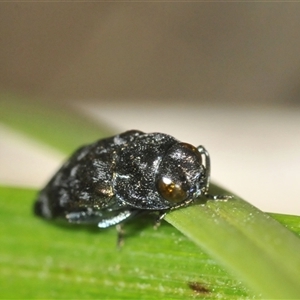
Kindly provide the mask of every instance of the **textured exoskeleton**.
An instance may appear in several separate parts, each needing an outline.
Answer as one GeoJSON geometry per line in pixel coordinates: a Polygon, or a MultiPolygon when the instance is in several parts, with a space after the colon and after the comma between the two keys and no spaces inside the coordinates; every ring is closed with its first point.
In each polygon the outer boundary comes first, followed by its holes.
{"type": "Polygon", "coordinates": [[[100,140],[92,144],[80,148],[69,158],[40,193],[35,204],[35,213],[45,218],[50,219],[60,217],[65,218],[72,223],[94,223],[103,228],[118,224],[141,212],[156,211],[163,215],[170,210],[185,206],[201,195],[208,195],[210,171],[210,161],[208,153],[203,146],[195,147],[189,144],[181,142],[169,135],[160,133],[148,133],[132,130],[115,136],[100,140]]]}

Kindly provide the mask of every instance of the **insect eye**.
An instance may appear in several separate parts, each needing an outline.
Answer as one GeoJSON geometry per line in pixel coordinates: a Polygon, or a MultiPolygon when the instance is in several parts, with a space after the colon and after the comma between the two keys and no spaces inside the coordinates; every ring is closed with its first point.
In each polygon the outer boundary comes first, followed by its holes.
{"type": "Polygon", "coordinates": [[[157,184],[157,188],[159,193],[162,197],[170,202],[171,202],[175,203],[180,202],[186,199],[188,195],[186,191],[182,188],[182,186],[175,183],[170,179],[166,177],[163,177],[158,180],[157,184]]]}

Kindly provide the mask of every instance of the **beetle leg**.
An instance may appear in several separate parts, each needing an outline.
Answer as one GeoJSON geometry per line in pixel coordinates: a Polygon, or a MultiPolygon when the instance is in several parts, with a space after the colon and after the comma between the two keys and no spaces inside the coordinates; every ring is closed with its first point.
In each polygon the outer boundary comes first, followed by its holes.
{"type": "Polygon", "coordinates": [[[154,229],[156,229],[160,226],[161,222],[169,211],[183,207],[185,207],[187,206],[194,201],[194,199],[190,199],[190,200],[184,202],[175,206],[174,206],[167,210],[159,211],[159,213],[158,217],[155,222],[154,229]]]}
{"type": "Polygon", "coordinates": [[[161,224],[161,222],[168,212],[170,210],[165,210],[167,211],[159,211],[159,214],[155,221],[154,226],[154,228],[156,231],[161,224]]]}
{"type": "Polygon", "coordinates": [[[65,218],[69,221],[67,222],[81,224],[83,223],[88,224],[93,224],[98,223],[102,218],[103,220],[103,216],[96,213],[92,211],[80,211],[76,212],[71,212],[66,214],[65,218]]]}
{"type": "Polygon", "coordinates": [[[229,195],[217,195],[205,194],[206,198],[210,200],[219,200],[223,201],[221,200],[225,201],[233,198],[235,196],[229,195]]]}
{"type": "Polygon", "coordinates": [[[204,193],[207,193],[209,189],[210,173],[211,172],[210,157],[208,151],[204,148],[205,147],[201,145],[197,147],[198,152],[203,156],[204,156],[205,160],[205,181],[204,193]]]}
{"type": "Polygon", "coordinates": [[[190,199],[185,201],[185,202],[178,204],[177,205],[170,208],[170,210],[172,210],[180,208],[185,207],[192,203],[194,200],[193,198],[190,199]]]}
{"type": "Polygon", "coordinates": [[[117,248],[120,249],[121,249],[121,248],[124,244],[124,233],[123,224],[118,224],[116,225],[117,235],[117,248]]]}
{"type": "Polygon", "coordinates": [[[205,195],[207,199],[216,200],[227,200],[232,198],[234,196],[226,195],[214,195],[208,194],[210,181],[210,174],[211,170],[210,157],[208,151],[201,145],[197,147],[197,149],[200,154],[204,156],[205,160],[205,181],[206,179],[204,190],[204,195],[205,195]]]}
{"type": "Polygon", "coordinates": [[[89,224],[98,224],[99,229],[100,228],[106,228],[113,225],[116,225],[129,218],[135,215],[137,211],[127,210],[109,211],[105,212],[101,212],[89,210],[87,211],[71,212],[67,214],[66,215],[66,219],[71,223],[76,223],[80,224],[84,223],[89,224]]]}
{"type": "Polygon", "coordinates": [[[118,211],[114,214],[116,215],[111,215],[107,218],[103,218],[99,221],[98,226],[100,228],[106,228],[113,225],[116,225],[126,220],[127,219],[132,217],[136,215],[138,211],[132,210],[121,210],[123,211],[118,211]]]}

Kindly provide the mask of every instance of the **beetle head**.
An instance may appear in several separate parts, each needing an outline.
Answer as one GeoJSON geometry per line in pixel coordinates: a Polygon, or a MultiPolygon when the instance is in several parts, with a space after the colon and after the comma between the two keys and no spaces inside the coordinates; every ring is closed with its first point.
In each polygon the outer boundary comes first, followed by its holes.
{"type": "Polygon", "coordinates": [[[157,189],[160,195],[175,206],[183,202],[196,198],[206,189],[208,178],[205,168],[202,163],[202,155],[195,146],[185,143],[177,143],[169,149],[163,158],[159,166],[156,178],[156,183],[157,189]]]}

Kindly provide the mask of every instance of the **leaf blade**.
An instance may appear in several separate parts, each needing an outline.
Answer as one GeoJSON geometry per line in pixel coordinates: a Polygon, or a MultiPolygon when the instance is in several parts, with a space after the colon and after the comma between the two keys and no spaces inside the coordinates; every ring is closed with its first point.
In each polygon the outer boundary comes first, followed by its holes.
{"type": "MultiPolygon", "coordinates": [[[[227,201],[209,201],[203,206],[195,206],[175,211],[166,216],[166,220],[186,235],[208,253],[216,259],[228,270],[259,294],[266,298],[281,298],[292,299],[300,296],[299,278],[300,254],[300,239],[270,217],[244,201],[236,197],[227,201]],[[201,230],[197,229],[195,222],[200,224],[201,230]],[[222,245],[228,245],[224,248],[222,245]]],[[[222,191],[226,194],[228,191],[222,191]]]]}
{"type": "Polygon", "coordinates": [[[114,227],[103,231],[97,228],[49,222],[33,216],[32,206],[36,191],[32,190],[0,186],[0,235],[1,239],[0,256],[0,298],[52,298],[129,299],[156,299],[160,296],[164,299],[186,299],[194,296],[195,292],[189,287],[189,282],[197,282],[206,287],[209,291],[200,295],[204,300],[219,297],[219,299],[248,299],[251,293],[230,276],[195,245],[174,228],[165,223],[157,230],[152,229],[153,219],[148,220],[140,219],[126,225],[126,233],[125,246],[119,251],[116,246],[116,233],[114,227]]]}
{"type": "Polygon", "coordinates": [[[66,154],[70,154],[80,146],[84,144],[93,142],[108,135],[112,131],[105,125],[91,121],[89,117],[79,113],[70,105],[63,103],[56,103],[55,105],[50,102],[31,100],[9,94],[0,94],[0,118],[2,123],[11,127],[34,139],[54,148],[66,154]]]}

